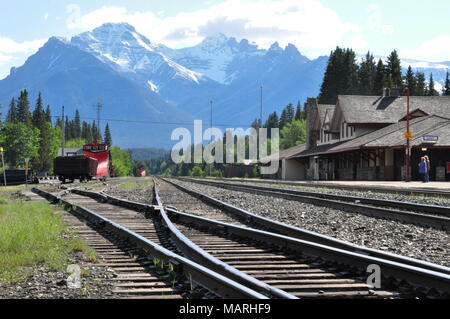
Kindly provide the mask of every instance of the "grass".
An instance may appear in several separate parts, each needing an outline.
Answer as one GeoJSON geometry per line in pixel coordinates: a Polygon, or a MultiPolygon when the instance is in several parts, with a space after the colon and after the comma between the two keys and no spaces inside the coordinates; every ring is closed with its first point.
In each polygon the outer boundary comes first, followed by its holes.
{"type": "Polygon", "coordinates": [[[154,187],[153,186],[153,181],[145,180],[141,180],[143,181],[130,181],[124,182],[119,184],[118,187],[122,189],[129,190],[139,189],[140,190],[150,188],[154,187]]]}
{"type": "Polygon", "coordinates": [[[69,261],[69,255],[75,252],[83,252],[84,257],[92,262],[96,260],[95,252],[84,244],[79,238],[70,233],[58,214],[45,202],[23,202],[12,199],[11,194],[5,191],[0,191],[0,282],[20,282],[27,279],[27,268],[42,264],[55,271],[64,271],[69,261]]]}

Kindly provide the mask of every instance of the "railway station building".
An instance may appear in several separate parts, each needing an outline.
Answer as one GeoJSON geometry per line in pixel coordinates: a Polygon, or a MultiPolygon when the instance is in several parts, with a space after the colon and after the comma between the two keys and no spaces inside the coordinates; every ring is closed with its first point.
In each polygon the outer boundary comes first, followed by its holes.
{"type": "MultiPolygon", "coordinates": [[[[280,171],[285,173],[278,178],[297,180],[326,180],[401,181],[406,179],[406,165],[407,97],[399,95],[393,88],[390,93],[380,96],[339,95],[336,105],[319,105],[316,99],[308,99],[307,122],[307,139],[304,151],[282,159],[280,171]],[[298,169],[302,172],[292,172],[298,169]]],[[[410,131],[412,135],[410,142],[411,154],[409,167],[411,180],[420,180],[418,166],[421,157],[427,155],[431,163],[430,180],[435,181],[450,181],[450,97],[440,96],[410,96],[410,131]]]]}

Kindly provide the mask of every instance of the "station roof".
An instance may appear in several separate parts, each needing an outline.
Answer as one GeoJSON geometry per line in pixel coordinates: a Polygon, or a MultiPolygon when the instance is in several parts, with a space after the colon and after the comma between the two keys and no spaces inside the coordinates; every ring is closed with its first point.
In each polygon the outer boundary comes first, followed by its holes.
{"type": "Polygon", "coordinates": [[[280,153],[273,154],[270,156],[263,158],[258,161],[261,163],[266,163],[271,162],[276,160],[280,160],[280,161],[285,159],[290,158],[305,151],[306,147],[306,144],[301,144],[279,152],[280,153]]]}
{"type": "MultiPolygon", "coordinates": [[[[351,124],[366,123],[383,124],[396,123],[406,116],[407,112],[407,96],[401,96],[396,97],[390,96],[385,97],[375,96],[344,95],[338,96],[338,105],[345,118],[347,123],[351,124]]],[[[410,111],[417,110],[421,110],[427,114],[448,117],[450,108],[450,96],[410,96],[410,111]]]]}
{"type": "MultiPolygon", "coordinates": [[[[78,155],[83,155],[83,151],[82,149],[74,148],[64,148],[64,152],[66,156],[69,153],[76,153],[78,155]]],[[[62,156],[62,148],[59,148],[58,152],[58,156],[62,156]]]]}
{"type": "MultiPolygon", "coordinates": [[[[406,139],[404,135],[406,131],[406,121],[402,121],[351,140],[338,142],[333,144],[323,144],[314,149],[308,150],[290,157],[291,158],[297,158],[337,153],[363,149],[394,148],[404,147],[406,139]]],[[[410,121],[410,131],[414,137],[410,141],[411,147],[437,147],[450,148],[450,119],[435,115],[416,118],[410,121]],[[429,137],[432,141],[425,141],[424,137],[429,137]]]]}

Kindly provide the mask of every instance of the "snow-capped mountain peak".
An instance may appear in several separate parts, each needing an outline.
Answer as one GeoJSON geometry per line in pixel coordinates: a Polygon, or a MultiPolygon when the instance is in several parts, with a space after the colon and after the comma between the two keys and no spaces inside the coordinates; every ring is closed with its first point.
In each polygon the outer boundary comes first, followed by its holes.
{"type": "Polygon", "coordinates": [[[246,39],[239,42],[233,37],[228,37],[222,33],[216,35],[207,37],[196,46],[175,50],[162,46],[161,47],[162,52],[178,63],[196,72],[200,73],[221,84],[229,85],[234,80],[235,76],[235,71],[230,68],[230,66],[234,60],[248,56],[261,55],[265,54],[265,50],[259,50],[257,46],[249,43],[246,39]]]}
{"type": "Polygon", "coordinates": [[[134,27],[126,23],[107,23],[91,31],[75,36],[71,39],[71,44],[83,50],[92,54],[100,60],[106,63],[118,71],[127,73],[132,77],[145,84],[154,91],[157,86],[159,91],[164,88],[170,80],[177,79],[182,80],[197,84],[202,80],[203,76],[202,74],[192,71],[172,60],[161,52],[155,50],[150,40],[137,32],[134,27]],[[152,83],[151,87],[147,84],[152,83]]]}

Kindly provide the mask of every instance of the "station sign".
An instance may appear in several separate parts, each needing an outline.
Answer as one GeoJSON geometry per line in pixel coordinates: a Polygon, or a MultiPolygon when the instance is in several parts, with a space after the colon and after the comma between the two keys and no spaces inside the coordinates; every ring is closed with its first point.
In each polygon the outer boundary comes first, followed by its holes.
{"type": "Polygon", "coordinates": [[[438,136],[423,136],[423,141],[425,142],[434,143],[438,142],[439,138],[438,136]]]}

